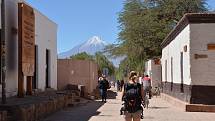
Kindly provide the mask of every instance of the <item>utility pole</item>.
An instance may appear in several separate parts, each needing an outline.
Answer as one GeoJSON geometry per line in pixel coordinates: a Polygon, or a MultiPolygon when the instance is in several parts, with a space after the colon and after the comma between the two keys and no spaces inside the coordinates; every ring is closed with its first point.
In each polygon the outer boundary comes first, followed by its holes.
{"type": "Polygon", "coordinates": [[[5,87],[6,89],[5,74],[6,69],[5,62],[5,0],[1,0],[1,43],[0,47],[1,45],[0,50],[1,54],[0,58],[1,72],[0,71],[1,75],[2,89],[2,104],[6,104],[6,92],[5,87]]]}

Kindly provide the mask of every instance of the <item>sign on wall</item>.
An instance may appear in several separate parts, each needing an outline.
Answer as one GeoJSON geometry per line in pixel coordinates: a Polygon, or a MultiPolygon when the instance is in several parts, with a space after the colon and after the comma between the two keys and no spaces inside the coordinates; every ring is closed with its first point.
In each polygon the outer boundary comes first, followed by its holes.
{"type": "Polygon", "coordinates": [[[21,63],[22,71],[25,76],[32,76],[34,75],[34,71],[35,51],[35,16],[33,8],[29,6],[24,3],[19,3],[19,22],[18,20],[19,26],[19,47],[20,55],[19,59],[21,59],[21,63]]]}
{"type": "Polygon", "coordinates": [[[208,44],[207,47],[208,45],[208,50],[215,50],[215,44],[208,44]]]}

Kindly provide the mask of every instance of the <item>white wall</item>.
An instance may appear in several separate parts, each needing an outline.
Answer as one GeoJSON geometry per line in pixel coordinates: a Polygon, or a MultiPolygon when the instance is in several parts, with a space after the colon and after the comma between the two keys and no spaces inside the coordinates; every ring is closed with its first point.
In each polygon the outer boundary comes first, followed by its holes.
{"type": "Polygon", "coordinates": [[[215,29],[215,24],[213,23],[207,24],[192,24],[190,25],[191,31],[191,70],[192,84],[195,85],[209,85],[214,86],[215,84],[215,50],[208,50],[207,48],[207,44],[215,44],[215,33],[214,35],[215,29]],[[199,54],[208,55],[208,58],[196,59],[194,58],[194,54],[199,54]]]}
{"type": "Polygon", "coordinates": [[[183,75],[184,73],[184,79],[183,77],[184,84],[190,85],[191,81],[190,72],[190,25],[187,25],[175,39],[168,45],[162,50],[162,81],[165,82],[163,81],[171,82],[171,57],[173,57],[173,83],[181,83],[181,75],[180,58],[181,52],[183,52],[184,56],[183,66],[184,70],[183,75]],[[167,80],[165,80],[165,60],[167,60],[167,80]],[[184,52],[184,46],[187,46],[187,52],[184,52]]]}
{"type": "Polygon", "coordinates": [[[159,85],[159,84],[161,81],[161,65],[156,65],[154,62],[154,60],[149,60],[145,63],[146,67],[145,70],[145,74],[149,75],[152,81],[152,87],[160,86],[159,85]]]}
{"type": "MultiPolygon", "coordinates": [[[[18,30],[18,2],[24,0],[5,0],[6,12],[6,43],[6,88],[7,96],[13,96],[17,94],[18,88],[18,33],[14,32],[14,31],[18,30]]],[[[43,51],[47,48],[50,49],[51,53],[51,81],[52,79],[51,87],[57,89],[57,49],[56,45],[57,37],[57,25],[35,10],[36,26],[36,44],[38,45],[39,49],[39,66],[38,64],[39,70],[39,79],[38,88],[44,90],[45,78],[45,68],[44,70],[45,64],[45,51],[43,51]]],[[[0,92],[1,94],[1,90],[0,88],[0,92]]],[[[1,84],[0,87],[1,89],[1,84]]]]}
{"type": "Polygon", "coordinates": [[[57,25],[48,19],[48,18],[37,11],[35,10],[35,16],[36,36],[36,45],[38,45],[38,84],[38,88],[44,90],[46,85],[46,49],[50,50],[50,69],[51,73],[50,74],[51,88],[57,89],[57,25]]]}
{"type": "Polygon", "coordinates": [[[150,76],[151,76],[151,70],[152,72],[151,68],[152,70],[151,64],[151,60],[147,60],[149,61],[145,62],[145,73],[143,74],[146,74],[150,76]]]}

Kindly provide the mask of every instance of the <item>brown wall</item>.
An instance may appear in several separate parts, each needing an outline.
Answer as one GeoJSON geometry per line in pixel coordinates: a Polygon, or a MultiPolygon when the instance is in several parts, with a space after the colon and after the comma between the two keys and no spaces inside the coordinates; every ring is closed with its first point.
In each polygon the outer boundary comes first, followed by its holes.
{"type": "Polygon", "coordinates": [[[62,59],[58,59],[58,67],[57,71],[58,71],[57,75],[58,81],[58,89],[61,90],[65,88],[68,84],[80,85],[84,85],[86,89],[87,92],[89,93],[93,92],[94,89],[96,89],[98,78],[98,68],[97,64],[91,61],[81,60],[62,59]]]}

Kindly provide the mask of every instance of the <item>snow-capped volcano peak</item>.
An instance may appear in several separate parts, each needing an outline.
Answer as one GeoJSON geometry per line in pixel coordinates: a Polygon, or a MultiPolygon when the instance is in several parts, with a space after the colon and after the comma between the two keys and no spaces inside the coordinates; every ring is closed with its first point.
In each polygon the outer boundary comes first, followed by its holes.
{"type": "MultiPolygon", "coordinates": [[[[105,48],[108,44],[108,43],[103,40],[99,37],[98,36],[94,36],[92,37],[88,40],[81,44],[74,47],[70,50],[59,54],[58,58],[64,59],[62,58],[68,58],[73,55],[80,53],[85,52],[91,55],[95,55],[96,52],[103,52],[105,48]]],[[[116,65],[117,67],[119,64],[119,62],[123,59],[113,59],[110,61],[113,61],[116,65]]]]}
{"type": "Polygon", "coordinates": [[[89,39],[86,43],[86,44],[90,45],[94,44],[92,45],[102,44],[106,45],[107,43],[101,39],[101,38],[97,36],[93,36],[93,37],[89,39]]]}
{"type": "Polygon", "coordinates": [[[59,56],[59,58],[64,58],[69,57],[76,54],[83,52],[87,52],[89,54],[93,55],[97,52],[102,52],[108,43],[104,41],[99,37],[98,36],[94,36],[92,37],[87,41],[85,41],[85,42],[81,44],[76,46],[70,50],[66,52],[61,53],[59,56]]]}

